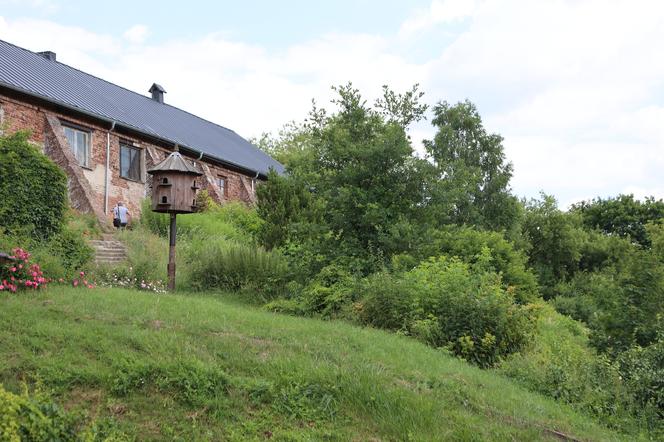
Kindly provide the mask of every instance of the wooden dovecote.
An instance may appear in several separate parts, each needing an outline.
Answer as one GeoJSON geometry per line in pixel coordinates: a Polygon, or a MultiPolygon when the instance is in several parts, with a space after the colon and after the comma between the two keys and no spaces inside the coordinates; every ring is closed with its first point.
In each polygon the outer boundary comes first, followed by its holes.
{"type": "Polygon", "coordinates": [[[172,153],[163,161],[146,172],[153,176],[152,187],[152,210],[156,212],[171,213],[191,213],[196,211],[196,193],[199,188],[199,177],[203,174],[181,156],[177,151],[172,153]]]}

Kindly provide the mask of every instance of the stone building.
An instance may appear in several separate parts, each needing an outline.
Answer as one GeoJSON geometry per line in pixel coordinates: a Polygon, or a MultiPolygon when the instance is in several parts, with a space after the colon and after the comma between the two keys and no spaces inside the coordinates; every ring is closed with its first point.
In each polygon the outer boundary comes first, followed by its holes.
{"type": "Polygon", "coordinates": [[[108,225],[112,217],[112,209],[118,201],[124,201],[134,215],[140,213],[140,201],[150,193],[150,182],[146,171],[177,149],[203,173],[201,186],[218,202],[236,200],[252,203],[255,199],[255,189],[258,181],[265,180],[270,169],[283,172],[282,165],[231,130],[164,103],[164,89],[155,82],[149,90],[149,97],[126,89],[56,61],[56,54],[50,51],[36,53],[0,40],[0,131],[29,130],[31,141],[42,147],[45,153],[67,173],[71,205],[77,210],[94,213],[101,222],[108,225]]]}

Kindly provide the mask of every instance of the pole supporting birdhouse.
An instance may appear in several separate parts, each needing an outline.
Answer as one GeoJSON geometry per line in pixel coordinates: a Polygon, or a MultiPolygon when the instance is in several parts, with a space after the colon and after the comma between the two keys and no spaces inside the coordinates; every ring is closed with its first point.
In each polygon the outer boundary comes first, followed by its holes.
{"type": "Polygon", "coordinates": [[[168,281],[168,290],[172,292],[175,288],[175,281],[176,267],[175,256],[176,238],[177,232],[176,219],[177,213],[170,213],[170,224],[169,247],[169,259],[167,267],[168,281]]]}
{"type": "Polygon", "coordinates": [[[173,291],[175,287],[176,266],[175,262],[176,252],[176,238],[177,232],[176,217],[178,213],[183,214],[195,212],[197,208],[196,203],[196,194],[198,189],[197,178],[204,175],[178,153],[177,149],[165,159],[147,172],[153,176],[152,193],[152,211],[170,214],[169,259],[167,270],[168,278],[168,290],[173,291]]]}

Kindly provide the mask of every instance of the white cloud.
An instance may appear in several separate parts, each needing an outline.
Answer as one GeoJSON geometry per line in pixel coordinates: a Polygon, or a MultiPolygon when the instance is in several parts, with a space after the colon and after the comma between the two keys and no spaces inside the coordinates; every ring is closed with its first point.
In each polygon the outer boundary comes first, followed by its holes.
{"type": "Polygon", "coordinates": [[[139,44],[144,42],[149,33],[147,26],[143,25],[137,24],[128,29],[123,33],[123,37],[128,41],[135,44],[139,44]]]}
{"type": "MultiPolygon", "coordinates": [[[[0,38],[34,50],[54,50],[63,62],[144,94],[154,81],[169,91],[165,101],[231,128],[247,138],[278,129],[285,121],[304,119],[313,98],[325,105],[331,95],[330,86],[350,81],[373,99],[384,83],[402,91],[419,81],[429,101],[469,99],[477,104],[488,129],[504,135],[507,157],[515,163],[513,187],[518,195],[535,197],[540,189],[557,196],[563,205],[582,199],[631,191],[638,195],[649,192],[664,198],[664,123],[664,3],[592,0],[544,2],[512,0],[473,2],[435,1],[427,10],[414,13],[395,35],[329,34],[276,50],[231,39],[227,34],[210,34],[202,38],[143,43],[146,31],[129,32],[132,37],[100,34],[78,27],[63,26],[46,20],[3,20],[0,16],[0,38]],[[408,45],[432,44],[431,34],[464,23],[450,42],[430,48],[429,57],[415,62],[410,58],[408,45]]],[[[434,132],[428,124],[416,124],[411,133],[416,145],[434,132]]]]}
{"type": "Polygon", "coordinates": [[[476,8],[476,4],[475,0],[433,0],[429,7],[425,9],[418,10],[410,17],[402,23],[399,33],[402,36],[409,36],[432,28],[438,25],[452,22],[462,20],[471,16],[476,8]]]}

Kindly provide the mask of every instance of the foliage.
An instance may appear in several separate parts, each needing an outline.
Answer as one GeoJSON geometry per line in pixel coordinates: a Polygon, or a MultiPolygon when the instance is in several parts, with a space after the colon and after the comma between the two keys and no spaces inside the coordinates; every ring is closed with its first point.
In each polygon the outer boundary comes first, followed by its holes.
{"type": "Polygon", "coordinates": [[[322,207],[310,191],[306,189],[302,181],[293,176],[287,177],[282,176],[271,170],[268,175],[268,181],[257,188],[257,214],[263,222],[258,233],[258,237],[262,245],[269,249],[281,246],[288,242],[291,238],[300,238],[306,235],[315,236],[314,226],[321,222],[320,215],[322,207]]]}
{"type": "Polygon", "coordinates": [[[598,198],[573,205],[571,210],[580,214],[586,227],[592,229],[597,229],[608,235],[614,234],[624,237],[628,237],[633,241],[645,247],[650,247],[650,242],[645,226],[650,222],[664,219],[664,200],[649,197],[642,201],[635,199],[632,194],[626,195],[622,194],[612,198],[603,199],[598,198]]]}
{"type": "Polygon", "coordinates": [[[433,109],[434,115],[432,122],[437,131],[433,140],[425,140],[424,145],[427,153],[434,163],[436,178],[432,185],[431,198],[429,203],[432,207],[435,221],[445,223],[466,224],[494,230],[510,230],[514,224],[519,213],[518,202],[510,192],[509,184],[512,174],[512,164],[506,161],[500,134],[487,134],[476,106],[469,101],[465,101],[452,105],[447,102],[438,103],[433,109]]]}
{"type": "Polygon", "coordinates": [[[642,418],[650,421],[650,426],[657,424],[652,418],[652,410],[646,410],[635,399],[634,389],[624,382],[624,371],[606,355],[598,355],[589,345],[588,335],[589,331],[581,324],[557,313],[548,305],[539,306],[541,313],[535,338],[522,352],[511,355],[500,364],[499,371],[530,389],[569,404],[587,413],[595,416],[613,427],[622,428],[633,426],[642,418]]]}
{"type": "Polygon", "coordinates": [[[28,133],[18,132],[13,134],[0,137],[0,226],[8,232],[20,231],[36,238],[47,239],[60,231],[67,202],[67,180],[63,171],[28,141],[28,133]]]}
{"type": "Polygon", "coordinates": [[[377,108],[368,107],[357,89],[350,84],[335,88],[339,98],[332,102],[338,106],[338,112],[330,115],[315,108],[306,127],[308,134],[306,154],[299,155],[289,163],[289,174],[281,177],[272,176],[258,191],[258,212],[265,221],[261,237],[262,244],[270,248],[290,242],[304,243],[311,241],[318,243],[327,265],[342,257],[350,257],[363,274],[376,270],[372,256],[389,257],[395,250],[395,226],[408,225],[422,211],[424,175],[428,162],[415,158],[404,124],[419,119],[423,108],[418,102],[420,94],[412,91],[403,95],[394,94],[385,88],[385,96],[377,108]]]}
{"type": "Polygon", "coordinates": [[[581,219],[573,214],[565,213],[558,209],[555,198],[542,194],[542,200],[532,200],[527,203],[523,225],[523,231],[530,244],[529,257],[529,262],[538,275],[545,299],[553,297],[552,287],[558,282],[567,280],[578,270],[582,255],[582,250],[587,240],[587,233],[581,228],[581,219]]]}
{"type": "Polygon", "coordinates": [[[197,289],[209,289],[244,290],[247,295],[270,298],[281,292],[284,283],[284,276],[286,272],[286,263],[276,251],[267,251],[259,247],[248,247],[244,244],[218,239],[208,239],[192,243],[188,258],[189,277],[188,281],[191,287],[197,289]]]}
{"type": "Polygon", "coordinates": [[[16,394],[6,391],[0,384],[0,439],[9,442],[18,442],[24,440],[44,441],[48,440],[77,441],[78,423],[76,417],[68,413],[58,406],[37,393],[31,397],[25,390],[20,394],[16,394]]]}
{"type": "Polygon", "coordinates": [[[658,333],[664,330],[662,315],[664,308],[664,265],[651,254],[643,250],[634,250],[618,265],[613,265],[599,272],[579,273],[568,282],[559,284],[556,290],[559,294],[553,303],[558,310],[584,322],[590,327],[592,344],[600,350],[614,354],[627,349],[634,345],[646,346],[656,341],[658,333]]]}
{"type": "Polygon", "coordinates": [[[505,287],[513,291],[517,301],[521,303],[531,302],[539,297],[537,279],[533,272],[528,268],[526,255],[520,251],[499,232],[483,231],[470,227],[449,226],[440,229],[430,230],[425,234],[413,249],[414,263],[426,258],[443,255],[458,258],[465,263],[473,265],[478,264],[483,257],[489,257],[483,263],[486,270],[500,274],[505,287]]]}
{"type": "Polygon", "coordinates": [[[659,434],[664,435],[664,341],[660,337],[656,342],[645,347],[636,346],[627,351],[622,353],[618,359],[621,374],[628,388],[633,395],[637,406],[645,412],[652,410],[652,416],[650,416],[651,426],[658,427],[659,434]]]}
{"type": "Polygon", "coordinates": [[[376,326],[403,330],[436,347],[445,347],[468,360],[485,367],[494,365],[501,357],[519,350],[528,342],[533,331],[534,312],[529,308],[516,305],[510,292],[503,289],[498,275],[476,267],[471,267],[455,259],[441,257],[429,259],[402,276],[403,282],[387,274],[370,278],[361,289],[364,295],[357,307],[362,322],[376,326]]]}

